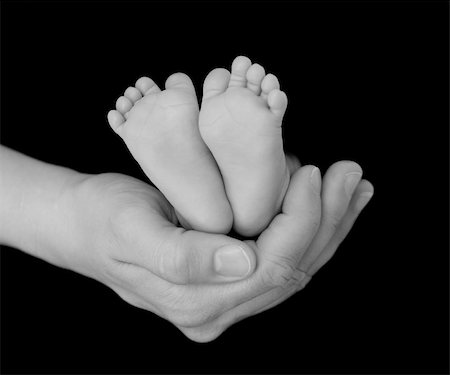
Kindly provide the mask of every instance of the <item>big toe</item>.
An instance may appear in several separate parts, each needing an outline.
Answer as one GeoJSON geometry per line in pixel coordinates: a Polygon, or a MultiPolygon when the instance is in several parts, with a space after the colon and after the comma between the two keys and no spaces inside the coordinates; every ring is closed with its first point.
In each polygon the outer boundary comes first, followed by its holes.
{"type": "Polygon", "coordinates": [[[225,91],[228,85],[230,78],[230,73],[228,70],[221,68],[216,68],[209,73],[205,79],[203,87],[203,100],[219,94],[225,91]]]}
{"type": "Polygon", "coordinates": [[[231,75],[229,85],[229,87],[246,87],[247,81],[246,75],[251,65],[251,61],[248,57],[244,56],[239,56],[234,59],[232,64],[231,71],[231,75]]]}
{"type": "Polygon", "coordinates": [[[192,92],[195,94],[195,89],[191,79],[186,74],[182,73],[175,73],[168,77],[165,83],[165,88],[168,89],[180,89],[192,92]]]}

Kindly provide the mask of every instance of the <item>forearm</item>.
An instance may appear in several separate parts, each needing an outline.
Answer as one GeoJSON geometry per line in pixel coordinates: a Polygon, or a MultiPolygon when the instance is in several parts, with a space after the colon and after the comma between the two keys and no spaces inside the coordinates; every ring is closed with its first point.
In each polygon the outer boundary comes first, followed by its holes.
{"type": "Polygon", "coordinates": [[[17,248],[53,263],[59,263],[60,254],[56,254],[57,249],[52,244],[52,239],[60,236],[62,231],[68,230],[64,226],[67,213],[63,204],[67,188],[78,181],[84,179],[84,175],[70,169],[48,164],[26,156],[0,145],[0,243],[17,248]]]}

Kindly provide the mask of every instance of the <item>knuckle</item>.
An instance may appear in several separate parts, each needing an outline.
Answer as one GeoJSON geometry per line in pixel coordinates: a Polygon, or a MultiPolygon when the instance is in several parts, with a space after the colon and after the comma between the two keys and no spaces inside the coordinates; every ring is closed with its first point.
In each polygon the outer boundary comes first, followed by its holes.
{"type": "MultiPolygon", "coordinates": [[[[160,256],[159,269],[160,273],[163,278],[172,282],[176,284],[188,284],[190,280],[189,262],[187,254],[177,247],[172,254],[167,253],[163,253],[161,257],[160,256]]],[[[161,250],[164,252],[164,249],[161,250]]]]}
{"type": "Polygon", "coordinates": [[[184,238],[182,235],[182,230],[175,236],[171,235],[170,243],[160,243],[156,251],[158,260],[157,265],[160,276],[169,281],[175,284],[187,285],[199,277],[197,270],[199,268],[197,264],[199,260],[195,251],[191,251],[185,244],[184,238]]]}
{"type": "Polygon", "coordinates": [[[290,286],[295,278],[296,270],[296,262],[290,257],[283,256],[277,255],[269,258],[269,264],[263,273],[263,280],[264,284],[270,287],[281,287],[286,288],[290,286]]]}
{"type": "Polygon", "coordinates": [[[269,258],[269,264],[262,274],[264,284],[272,288],[277,287],[281,287],[284,289],[289,289],[294,288],[298,290],[302,290],[311,277],[303,270],[299,268],[295,258],[277,255],[269,258]]]}

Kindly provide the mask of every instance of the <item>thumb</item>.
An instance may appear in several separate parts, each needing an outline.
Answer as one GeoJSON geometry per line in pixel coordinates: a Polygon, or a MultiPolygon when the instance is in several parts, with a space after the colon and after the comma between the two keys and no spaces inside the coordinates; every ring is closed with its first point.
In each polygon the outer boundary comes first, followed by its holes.
{"type": "Polygon", "coordinates": [[[256,267],[256,257],[254,251],[246,243],[222,234],[212,234],[190,230],[186,231],[180,228],[175,228],[168,233],[166,243],[154,253],[155,259],[151,260],[154,267],[154,272],[165,279],[174,283],[181,284],[210,283],[217,283],[241,280],[252,274],[256,267]]]}
{"type": "Polygon", "coordinates": [[[127,231],[128,244],[120,247],[127,250],[121,253],[121,258],[125,261],[144,268],[156,275],[168,281],[176,284],[221,283],[241,280],[252,274],[256,266],[256,256],[252,248],[248,244],[225,235],[200,232],[177,227],[163,218],[156,219],[150,215],[140,215],[139,220],[128,221],[127,231]]]}

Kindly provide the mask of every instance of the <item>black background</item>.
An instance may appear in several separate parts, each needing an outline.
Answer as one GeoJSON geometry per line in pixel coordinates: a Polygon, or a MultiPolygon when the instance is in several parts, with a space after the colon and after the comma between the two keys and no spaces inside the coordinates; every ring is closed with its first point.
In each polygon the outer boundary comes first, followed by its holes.
{"type": "Polygon", "coordinates": [[[199,95],[204,76],[215,66],[229,67],[234,57],[243,53],[278,76],[290,102],[284,125],[286,149],[298,155],[303,164],[316,164],[323,172],[335,161],[345,159],[356,160],[375,187],[375,195],[337,253],[304,290],[274,309],[236,324],[213,342],[204,345],[191,342],[172,325],[150,313],[129,306],[103,285],[74,273],[56,268],[13,249],[1,248],[1,372],[57,373],[76,372],[171,372],[448,373],[449,296],[448,283],[448,190],[448,2],[419,2],[254,2],[219,3],[193,2],[106,3],[2,2],[1,77],[1,143],[39,159],[90,173],[119,172],[146,179],[118,137],[108,127],[105,115],[125,88],[142,75],[149,75],[161,86],[169,74],[182,70],[193,78],[199,95]]]}

